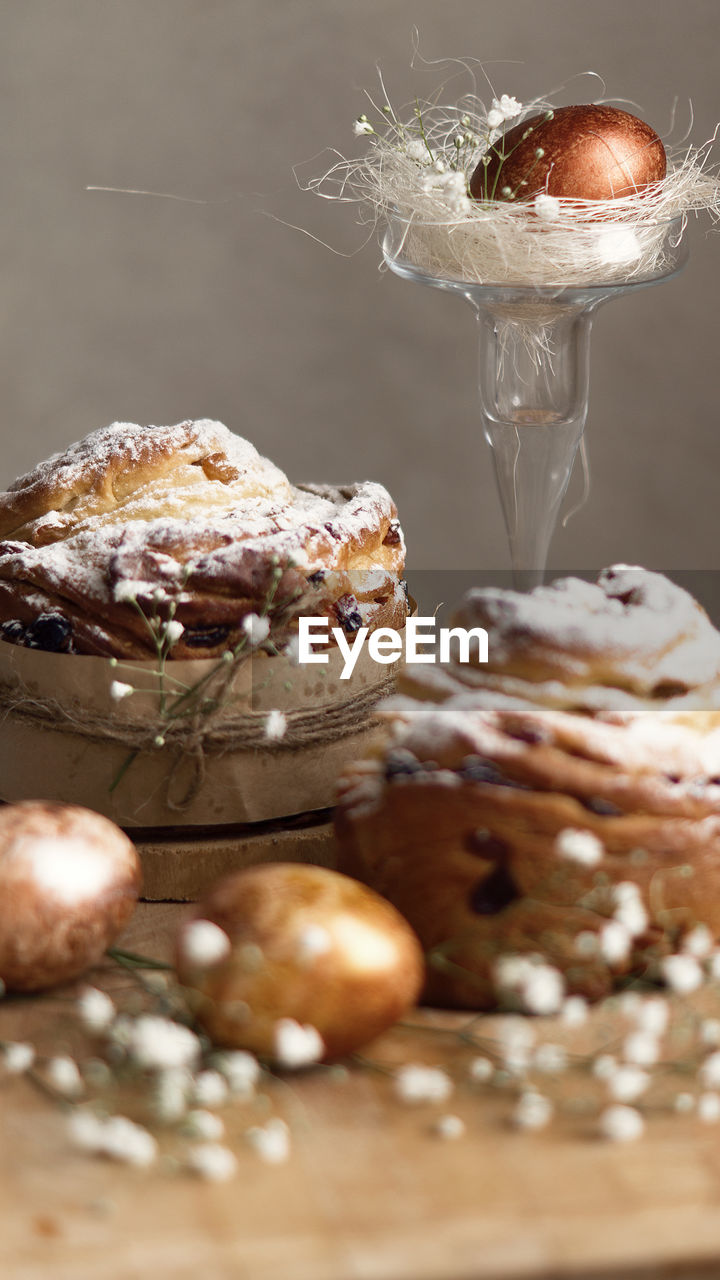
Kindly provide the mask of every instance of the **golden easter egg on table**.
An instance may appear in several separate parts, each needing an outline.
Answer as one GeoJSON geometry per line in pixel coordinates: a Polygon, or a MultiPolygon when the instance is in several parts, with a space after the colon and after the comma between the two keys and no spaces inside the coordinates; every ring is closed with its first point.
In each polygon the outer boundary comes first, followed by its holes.
{"type": "Polygon", "coordinates": [[[176,966],[197,1019],[214,1042],[252,1051],[283,1066],[299,1066],[348,1054],[386,1030],[415,1003],[424,980],[424,957],[415,933],[396,909],[376,893],[348,877],[318,866],[276,863],[235,872],[214,885],[182,925],[177,939],[176,966]]]}

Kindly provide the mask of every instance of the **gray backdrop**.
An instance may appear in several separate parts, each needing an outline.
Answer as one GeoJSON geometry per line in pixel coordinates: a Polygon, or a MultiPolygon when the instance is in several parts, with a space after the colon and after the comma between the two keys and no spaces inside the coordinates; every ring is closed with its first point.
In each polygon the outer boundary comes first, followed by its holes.
{"type": "MultiPolygon", "coordinates": [[[[411,30],[417,24],[425,57],[470,56],[487,60],[499,90],[528,98],[563,84],[584,69],[600,71],[612,97],[631,98],[662,134],[667,131],[676,94],[682,122],[692,98],[697,143],[710,135],[718,118],[719,0],[602,0],[114,0],[2,0],[0,40],[3,284],[0,314],[5,419],[0,484],[47,454],[112,419],[166,424],[190,416],[215,416],[251,439],[298,480],[382,479],[398,502],[414,567],[503,567],[508,560],[489,456],[479,431],[475,395],[475,330],[471,313],[459,301],[379,273],[377,243],[343,258],[266,215],[273,214],[348,252],[363,243],[350,208],[325,203],[297,189],[291,168],[329,146],[358,151],[350,129],[381,61],[393,99],[402,102],[435,84],[442,72],[416,75],[410,71],[411,30]],[[207,203],[86,192],[89,183],[164,191],[207,203]]],[[[555,566],[586,568],[617,560],[668,567],[718,567],[718,416],[720,235],[705,220],[692,230],[692,261],[680,280],[612,303],[596,318],[588,439],[594,476],[591,501],[552,545],[555,566]]]]}

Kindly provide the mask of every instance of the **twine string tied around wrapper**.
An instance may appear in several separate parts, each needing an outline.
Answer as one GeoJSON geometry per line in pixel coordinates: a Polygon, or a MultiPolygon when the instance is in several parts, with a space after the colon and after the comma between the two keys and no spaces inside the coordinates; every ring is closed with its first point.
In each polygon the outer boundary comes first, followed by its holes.
{"type": "Polygon", "coordinates": [[[208,757],[239,751],[279,752],[326,746],[368,727],[375,705],[394,690],[394,676],[389,676],[342,701],[316,708],[285,711],[285,732],[278,741],[267,737],[267,712],[231,714],[224,707],[222,718],[197,712],[182,721],[122,719],[111,714],[95,712],[76,704],[69,706],[56,699],[38,696],[23,686],[0,686],[0,714],[24,723],[78,736],[88,743],[109,744],[125,748],[132,757],[144,752],[171,751],[173,759],[167,774],[166,795],[168,807],[175,812],[186,810],[201,791],[206,775],[208,757]]]}

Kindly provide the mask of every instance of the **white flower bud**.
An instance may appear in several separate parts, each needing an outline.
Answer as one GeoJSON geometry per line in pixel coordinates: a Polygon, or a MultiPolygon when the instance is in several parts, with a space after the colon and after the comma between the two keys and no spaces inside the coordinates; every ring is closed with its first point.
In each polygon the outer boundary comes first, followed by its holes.
{"type": "Polygon", "coordinates": [[[325,1045],[317,1029],[309,1025],[302,1025],[290,1018],[281,1019],[275,1024],[273,1039],[273,1056],[280,1066],[289,1069],[296,1069],[310,1065],[321,1060],[325,1052],[325,1045]]]}
{"type": "Polygon", "coordinates": [[[618,1104],[609,1107],[603,1111],[600,1117],[600,1133],[607,1139],[614,1142],[630,1142],[639,1139],[643,1134],[645,1127],[642,1115],[635,1109],[626,1105],[618,1104]]]}
{"type": "Polygon", "coordinates": [[[395,1093],[400,1100],[406,1103],[442,1102],[447,1100],[453,1092],[453,1081],[442,1069],[418,1064],[407,1064],[396,1071],[394,1079],[395,1093]]]}
{"type": "Polygon", "coordinates": [[[688,994],[701,986],[703,981],[703,971],[694,956],[675,954],[663,958],[660,963],[660,971],[664,980],[671,989],[679,994],[688,994]]]}
{"type": "Polygon", "coordinates": [[[513,1124],[519,1129],[538,1130],[546,1127],[552,1118],[553,1112],[553,1106],[549,1099],[535,1091],[526,1091],[521,1096],[512,1115],[513,1124]]]}
{"type": "Polygon", "coordinates": [[[115,701],[119,701],[128,697],[134,693],[134,687],[130,684],[119,681],[112,681],[109,692],[111,698],[115,701]]]}
{"type": "Polygon", "coordinates": [[[230,1149],[214,1142],[208,1142],[193,1147],[187,1156],[187,1165],[189,1170],[205,1181],[217,1183],[228,1181],[235,1176],[238,1167],[236,1157],[230,1149]]]}
{"type": "MultiPolygon", "coordinates": [[[[601,841],[591,831],[579,829],[566,828],[557,835],[554,844],[555,852],[562,858],[585,866],[592,867],[596,866],[603,858],[605,851],[601,841]]],[[[535,206],[537,212],[537,201],[543,197],[536,197],[535,206]]]]}

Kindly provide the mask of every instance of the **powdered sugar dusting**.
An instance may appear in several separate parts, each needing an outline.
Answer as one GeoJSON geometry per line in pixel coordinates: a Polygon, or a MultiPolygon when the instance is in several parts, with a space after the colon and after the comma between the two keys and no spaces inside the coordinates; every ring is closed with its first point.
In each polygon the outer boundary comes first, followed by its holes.
{"type": "Polygon", "coordinates": [[[528,681],[544,679],[556,669],[569,687],[585,680],[640,695],[652,694],[657,685],[673,682],[692,688],[720,679],[720,636],[703,610],[689,594],[663,575],[632,567],[620,566],[604,571],[596,584],[569,577],[527,594],[497,590],[470,591],[456,619],[460,625],[483,625],[489,630],[490,671],[513,677],[526,668],[528,681]]]}
{"type": "Polygon", "coordinates": [[[391,592],[404,561],[404,547],[391,497],[381,485],[369,482],[340,487],[325,485],[294,485],[250,444],[218,423],[206,420],[166,428],[116,424],[98,431],[18,480],[0,499],[0,531],[11,529],[12,539],[0,544],[0,593],[9,598],[8,610],[24,605],[23,619],[32,613],[31,597],[36,598],[39,612],[69,603],[83,610],[85,633],[95,624],[104,629],[117,605],[173,599],[177,607],[213,594],[220,609],[203,620],[226,622],[223,601],[253,599],[271,565],[297,566],[310,576],[317,570],[370,573],[379,587],[391,592]],[[393,536],[384,542],[392,522],[393,536]]]}
{"type": "Polygon", "coordinates": [[[454,622],[464,625],[485,625],[489,632],[490,669],[457,662],[435,667],[408,668],[400,680],[403,694],[387,701],[380,710],[388,725],[391,748],[409,751],[420,761],[459,764],[470,756],[513,764],[528,762],[528,743],[543,743],[540,749],[619,770],[619,775],[654,780],[665,789],[689,787],[720,776],[720,636],[693,597],[661,575],[626,567],[605,571],[596,585],[569,579],[526,595],[492,590],[471,592],[454,622]]]}
{"type": "Polygon", "coordinates": [[[143,426],[117,422],[91,433],[60,454],[54,455],[10,485],[10,493],[50,490],[56,496],[55,510],[63,510],[63,495],[71,496],[74,513],[81,522],[86,506],[90,515],[116,505],[126,505],[131,513],[136,504],[142,506],[144,482],[148,476],[156,481],[179,471],[188,489],[213,475],[213,467],[197,467],[195,474],[188,469],[204,460],[217,458],[214,482],[221,485],[223,473],[235,472],[234,484],[249,494],[262,492],[288,496],[289,484],[282,472],[259,454],[251,443],[228,431],[221,423],[204,419],[170,426],[143,426]]]}
{"type": "Polygon", "coordinates": [[[15,482],[5,499],[21,490],[33,492],[44,487],[55,499],[54,505],[23,526],[20,541],[42,543],[84,535],[82,550],[115,541],[118,529],[145,541],[150,533],[156,547],[170,546],[190,527],[190,537],[239,539],[257,549],[271,541],[276,553],[286,555],[309,544],[308,559],[313,560],[313,542],[324,550],[329,542],[361,536],[381,518],[390,519],[395,511],[391,500],[383,486],[369,482],[340,489],[330,486],[292,485],[278,467],[259,455],[254,446],[215,421],[203,420],[166,428],[117,423],[93,433],[15,482]],[[65,508],[61,501],[71,493],[65,508]]]}
{"type": "Polygon", "coordinates": [[[519,702],[506,703],[501,710],[498,701],[485,700],[480,692],[451,695],[441,705],[429,705],[404,696],[385,701],[380,714],[392,722],[393,744],[410,751],[420,759],[433,759],[448,754],[491,756],[499,751],[505,756],[520,756],[527,748],[521,740],[511,745],[505,737],[504,724],[516,709],[523,710],[527,723],[545,734],[549,742],[584,757],[629,770],[652,773],[664,768],[689,778],[720,776],[720,711],[694,719],[656,711],[591,716],[575,712],[523,707],[519,702]]]}

